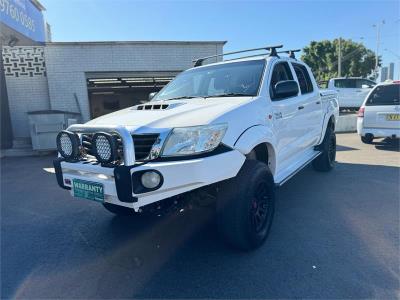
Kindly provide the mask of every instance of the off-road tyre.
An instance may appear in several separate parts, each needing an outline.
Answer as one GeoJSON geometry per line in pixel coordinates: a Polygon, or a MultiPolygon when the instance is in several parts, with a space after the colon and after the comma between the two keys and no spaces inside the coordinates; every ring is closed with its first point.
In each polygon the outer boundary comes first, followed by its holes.
{"type": "Polygon", "coordinates": [[[333,129],[330,125],[326,130],[323,142],[318,146],[318,150],[322,152],[317,158],[313,160],[312,165],[316,171],[325,172],[331,171],[334,167],[336,155],[336,136],[333,129]]]}
{"type": "Polygon", "coordinates": [[[273,219],[275,204],[275,188],[272,174],[265,163],[255,160],[247,159],[236,177],[222,183],[218,192],[217,209],[217,214],[219,231],[229,244],[237,248],[244,250],[251,250],[257,248],[263,244],[269,233],[273,219]]]}

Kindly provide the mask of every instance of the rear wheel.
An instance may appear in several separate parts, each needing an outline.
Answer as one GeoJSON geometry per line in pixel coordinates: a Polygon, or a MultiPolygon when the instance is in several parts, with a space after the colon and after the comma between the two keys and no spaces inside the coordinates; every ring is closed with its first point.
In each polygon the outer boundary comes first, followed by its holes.
{"type": "Polygon", "coordinates": [[[374,138],[372,134],[368,133],[364,136],[361,136],[361,141],[366,144],[371,144],[373,140],[373,138],[374,138]]]}
{"type": "Polygon", "coordinates": [[[110,212],[116,215],[121,216],[132,216],[137,215],[133,208],[130,208],[113,204],[109,203],[103,203],[104,208],[110,212]]]}
{"type": "Polygon", "coordinates": [[[326,130],[325,136],[323,141],[319,148],[321,153],[312,163],[314,169],[318,171],[325,172],[330,171],[334,166],[336,155],[336,136],[333,129],[330,125],[326,130]]]}
{"type": "Polygon", "coordinates": [[[269,233],[274,213],[274,207],[275,195],[273,178],[266,164],[255,160],[247,160],[236,177],[225,182],[222,186],[218,196],[217,206],[218,210],[218,223],[220,232],[231,245],[244,250],[250,250],[261,246],[266,239],[269,233]]]}

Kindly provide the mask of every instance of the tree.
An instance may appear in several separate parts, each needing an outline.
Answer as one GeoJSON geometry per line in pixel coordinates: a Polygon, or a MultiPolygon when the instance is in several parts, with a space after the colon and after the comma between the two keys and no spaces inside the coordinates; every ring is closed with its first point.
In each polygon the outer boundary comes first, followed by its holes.
{"type": "MultiPolygon", "coordinates": [[[[338,76],[338,65],[339,39],[334,39],[333,41],[325,40],[317,42],[318,41],[313,41],[307,46],[303,50],[302,60],[310,66],[318,82],[325,81],[338,76]]],[[[371,74],[375,67],[375,53],[371,50],[366,48],[363,44],[354,42],[355,41],[341,39],[341,51],[342,61],[341,76],[358,77],[366,77],[371,74]]],[[[380,63],[380,58],[377,62],[380,63]]]]}

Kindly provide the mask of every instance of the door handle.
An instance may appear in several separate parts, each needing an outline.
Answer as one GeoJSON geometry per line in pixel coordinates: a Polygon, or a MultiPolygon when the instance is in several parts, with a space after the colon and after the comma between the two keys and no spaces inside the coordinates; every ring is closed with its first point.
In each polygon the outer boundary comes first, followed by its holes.
{"type": "Polygon", "coordinates": [[[317,105],[321,103],[322,102],[318,101],[316,103],[317,105]]]}
{"type": "Polygon", "coordinates": [[[284,116],[282,116],[282,112],[275,112],[274,115],[276,119],[280,119],[284,116]]]}
{"type": "Polygon", "coordinates": [[[298,110],[300,110],[304,109],[304,106],[300,106],[299,105],[298,110]]]}

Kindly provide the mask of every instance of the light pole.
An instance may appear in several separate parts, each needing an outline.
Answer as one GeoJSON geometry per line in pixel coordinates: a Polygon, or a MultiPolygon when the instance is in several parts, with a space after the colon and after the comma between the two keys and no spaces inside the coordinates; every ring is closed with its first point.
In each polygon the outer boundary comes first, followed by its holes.
{"type": "Polygon", "coordinates": [[[341,45],[341,37],[339,37],[338,44],[338,77],[341,77],[341,70],[342,62],[341,45]]]}
{"type": "Polygon", "coordinates": [[[378,73],[379,55],[380,36],[380,34],[381,26],[385,24],[385,20],[382,20],[382,21],[372,25],[375,29],[376,27],[376,44],[377,42],[376,49],[376,57],[375,68],[375,72],[378,73]]]}

